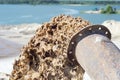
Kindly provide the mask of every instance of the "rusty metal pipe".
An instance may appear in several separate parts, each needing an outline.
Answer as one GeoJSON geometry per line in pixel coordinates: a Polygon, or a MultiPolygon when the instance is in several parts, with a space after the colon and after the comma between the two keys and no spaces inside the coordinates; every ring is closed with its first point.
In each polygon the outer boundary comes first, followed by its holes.
{"type": "Polygon", "coordinates": [[[106,37],[101,35],[95,34],[93,35],[91,35],[83,39],[77,44],[76,49],[76,54],[75,52],[76,58],[78,62],[82,67],[90,76],[92,79],[93,80],[120,80],[120,50],[106,37]]]}
{"type": "Polygon", "coordinates": [[[120,80],[120,50],[110,41],[111,35],[108,29],[105,27],[101,25],[94,25],[84,29],[77,34],[72,38],[70,43],[69,45],[68,52],[68,56],[69,60],[74,64],[72,65],[81,65],[82,68],[88,73],[92,80],[120,80]]]}

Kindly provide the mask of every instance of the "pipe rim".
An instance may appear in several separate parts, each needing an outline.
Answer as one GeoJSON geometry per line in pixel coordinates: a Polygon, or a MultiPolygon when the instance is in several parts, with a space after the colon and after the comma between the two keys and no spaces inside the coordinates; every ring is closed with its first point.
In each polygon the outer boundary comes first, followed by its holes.
{"type": "Polygon", "coordinates": [[[75,50],[78,42],[82,40],[84,38],[90,35],[95,34],[99,34],[105,36],[110,39],[111,39],[111,34],[109,30],[109,29],[102,25],[91,25],[89,26],[88,26],[84,28],[79,32],[73,36],[70,42],[68,47],[67,54],[69,61],[73,66],[78,65],[80,66],[81,65],[77,62],[75,54],[75,50]]]}

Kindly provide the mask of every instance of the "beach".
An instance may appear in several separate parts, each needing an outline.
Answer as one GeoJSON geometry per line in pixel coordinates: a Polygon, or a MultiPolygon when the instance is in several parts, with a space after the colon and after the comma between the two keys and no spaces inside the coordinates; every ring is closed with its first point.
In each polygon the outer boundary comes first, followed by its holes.
{"type": "MultiPolygon", "coordinates": [[[[11,73],[14,62],[19,56],[20,55],[20,51],[25,44],[26,46],[31,37],[33,37],[36,30],[38,28],[42,25],[41,24],[33,23],[31,24],[27,24],[11,25],[0,25],[0,51],[1,49],[0,54],[0,72],[9,74],[11,73]]],[[[112,35],[112,42],[116,44],[115,45],[119,48],[120,48],[120,34],[119,29],[120,25],[120,21],[110,20],[106,20],[108,21],[105,21],[101,24],[104,25],[111,31],[112,35]]],[[[90,80],[89,75],[88,77],[87,73],[85,73],[84,78],[84,80],[90,80]]],[[[1,79],[3,77],[1,76],[0,76],[1,79]]]]}
{"type": "Polygon", "coordinates": [[[19,56],[20,55],[20,51],[24,45],[26,45],[30,39],[34,34],[37,28],[41,26],[42,25],[35,23],[31,23],[33,24],[27,24],[11,25],[0,25],[0,51],[1,49],[0,54],[0,79],[4,78],[5,76],[2,75],[3,73],[8,74],[10,74],[12,70],[14,62],[19,56]]]}

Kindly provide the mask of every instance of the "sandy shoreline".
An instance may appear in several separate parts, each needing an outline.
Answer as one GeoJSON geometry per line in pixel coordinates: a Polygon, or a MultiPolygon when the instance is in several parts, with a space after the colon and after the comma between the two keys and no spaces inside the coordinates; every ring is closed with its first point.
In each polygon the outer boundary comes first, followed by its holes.
{"type": "Polygon", "coordinates": [[[101,10],[96,11],[90,10],[86,11],[82,12],[84,13],[91,14],[100,14],[101,10]]]}
{"type": "MultiPolygon", "coordinates": [[[[0,29],[0,45],[1,43],[0,48],[1,52],[0,53],[0,72],[6,73],[9,74],[11,73],[12,67],[13,64],[15,59],[17,59],[18,55],[19,57],[20,49],[21,49],[23,45],[27,44],[30,38],[33,36],[36,29],[42,25],[40,24],[32,23],[34,24],[28,24],[12,25],[8,25],[10,26],[6,25],[2,26],[1,24],[0,29]]],[[[120,49],[120,30],[119,32],[120,25],[120,21],[108,20],[109,21],[104,21],[103,24],[104,25],[111,31],[112,35],[112,40],[120,49]]],[[[83,80],[90,80],[88,75],[86,73],[84,77],[86,78],[83,80]]]]}
{"type": "MultiPolygon", "coordinates": [[[[95,10],[97,11],[93,10],[86,10],[88,11],[83,11],[80,13],[92,14],[101,14],[101,10],[95,10]]],[[[118,9],[117,14],[120,14],[120,10],[119,11],[118,9]]]]}

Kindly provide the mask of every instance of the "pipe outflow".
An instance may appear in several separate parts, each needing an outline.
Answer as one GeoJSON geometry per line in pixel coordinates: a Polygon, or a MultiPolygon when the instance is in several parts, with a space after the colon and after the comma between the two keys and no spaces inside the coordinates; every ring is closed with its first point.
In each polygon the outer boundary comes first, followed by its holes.
{"type": "Polygon", "coordinates": [[[88,73],[92,80],[120,80],[120,50],[110,41],[111,35],[108,29],[105,27],[101,25],[94,25],[86,28],[81,31],[72,38],[70,44],[69,43],[68,54],[69,59],[73,64],[74,65],[79,65],[88,73]]]}

